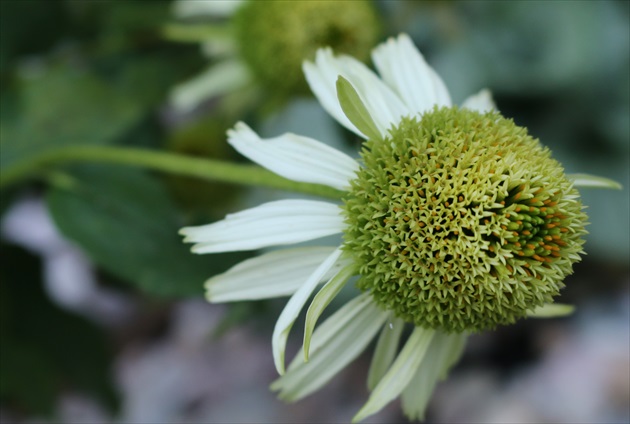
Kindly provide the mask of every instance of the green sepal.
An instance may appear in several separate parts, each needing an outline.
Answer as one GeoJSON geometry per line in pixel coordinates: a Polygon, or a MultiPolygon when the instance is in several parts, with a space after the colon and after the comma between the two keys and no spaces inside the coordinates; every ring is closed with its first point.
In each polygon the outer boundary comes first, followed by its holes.
{"type": "Polygon", "coordinates": [[[351,83],[342,76],[339,76],[336,82],[337,96],[341,107],[344,113],[347,117],[368,139],[379,140],[383,138],[379,130],[366,107],[362,101],[359,95],[351,83]]]}
{"type": "Polygon", "coordinates": [[[531,318],[548,318],[568,316],[574,312],[575,308],[573,305],[562,304],[556,303],[551,304],[546,304],[538,307],[531,311],[528,311],[527,316],[531,318]]]}

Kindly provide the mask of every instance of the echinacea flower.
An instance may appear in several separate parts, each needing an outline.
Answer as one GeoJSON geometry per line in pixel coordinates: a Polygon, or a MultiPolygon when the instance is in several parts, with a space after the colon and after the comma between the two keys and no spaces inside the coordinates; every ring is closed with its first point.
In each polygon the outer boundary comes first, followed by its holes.
{"type": "Polygon", "coordinates": [[[254,85],[262,88],[268,98],[280,98],[297,93],[309,93],[301,71],[302,60],[312,58],[320,46],[326,45],[362,60],[368,59],[370,50],[379,35],[379,21],[373,6],[368,0],[342,1],[312,0],[308,1],[256,0],[179,0],[174,3],[174,13],[178,18],[186,20],[195,19],[193,23],[167,27],[167,37],[176,40],[197,40],[202,42],[204,55],[215,61],[206,72],[176,87],[171,96],[172,104],[179,110],[188,111],[204,100],[254,85]],[[214,18],[214,21],[204,21],[203,17],[214,18]]]}
{"type": "Polygon", "coordinates": [[[381,78],[351,56],[334,55],[330,47],[318,50],[314,63],[307,61],[302,65],[309,85],[324,108],[341,124],[366,140],[358,161],[318,141],[290,133],[264,140],[242,122],[228,133],[230,144],[243,155],[277,174],[296,181],[328,185],[344,192],[343,205],[315,200],[279,200],[233,214],[218,223],[181,229],[195,254],[247,250],[286,245],[343,233],[343,243],[336,247],[298,247],[275,250],[243,262],[206,282],[208,301],[218,302],[291,296],[277,322],[272,337],[273,358],[281,377],[271,385],[281,398],[293,402],[317,390],[358,355],[379,334],[368,377],[371,397],[353,419],[360,422],[400,395],[403,410],[410,419],[422,419],[433,388],[460,357],[468,334],[511,323],[528,316],[551,316],[569,313],[570,307],[553,303],[574,263],[580,260],[586,222],[576,185],[607,186],[607,181],[584,175],[568,176],[545,148],[524,129],[498,114],[486,89],[455,107],[441,78],[429,67],[408,36],[402,35],[375,48],[371,55],[381,78]],[[306,316],[303,347],[285,371],[285,344],[294,322],[313,294],[306,316]],[[354,275],[362,292],[316,327],[319,315],[354,275]],[[413,328],[406,339],[405,326],[413,328]]]}

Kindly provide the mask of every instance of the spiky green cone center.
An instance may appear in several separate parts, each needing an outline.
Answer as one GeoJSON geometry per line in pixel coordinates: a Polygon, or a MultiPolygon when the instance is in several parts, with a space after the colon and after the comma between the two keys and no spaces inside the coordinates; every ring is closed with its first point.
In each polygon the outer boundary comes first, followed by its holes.
{"type": "Polygon", "coordinates": [[[366,60],[379,35],[379,21],[371,3],[362,0],[352,1],[328,1],[312,0],[306,1],[254,0],[248,2],[240,9],[235,19],[237,38],[242,57],[258,80],[269,88],[283,92],[296,91],[307,93],[308,87],[304,79],[301,66],[304,60],[313,60],[317,48],[331,46],[336,53],[347,53],[361,60],[366,60]]]}
{"type": "Polygon", "coordinates": [[[522,128],[497,113],[484,114],[459,108],[437,108],[419,118],[404,118],[385,140],[369,140],[362,152],[364,164],[353,181],[343,207],[346,218],[345,248],[354,257],[360,268],[359,288],[370,291],[377,303],[414,325],[451,332],[478,331],[512,323],[531,309],[552,301],[564,285],[563,280],[572,270],[572,264],[580,259],[586,220],[578,195],[559,163],[550,157],[550,151],[543,147],[522,128]]]}

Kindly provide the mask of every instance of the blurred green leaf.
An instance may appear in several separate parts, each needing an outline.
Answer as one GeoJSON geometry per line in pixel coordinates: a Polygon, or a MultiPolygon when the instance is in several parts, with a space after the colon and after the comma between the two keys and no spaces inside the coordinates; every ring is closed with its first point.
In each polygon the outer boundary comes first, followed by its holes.
{"type": "Polygon", "coordinates": [[[110,378],[110,358],[103,335],[99,328],[79,317],[60,309],[50,302],[42,287],[40,263],[36,258],[17,248],[1,244],[0,255],[12,266],[1,268],[0,291],[1,297],[0,356],[0,397],[21,409],[33,414],[51,414],[60,390],[67,387],[84,391],[97,397],[111,407],[116,406],[116,397],[110,378]]]}
{"type": "Polygon", "coordinates": [[[127,99],[124,93],[117,91],[95,76],[78,67],[63,65],[48,68],[41,64],[33,64],[32,75],[22,79],[19,100],[12,105],[19,110],[3,110],[0,115],[0,147],[2,151],[0,158],[0,166],[4,167],[29,160],[29,156],[67,144],[88,143],[105,143],[114,141],[138,119],[142,111],[136,103],[127,99]]]}
{"type": "Polygon", "coordinates": [[[65,235],[78,243],[94,261],[113,274],[139,287],[149,293],[162,296],[186,296],[203,294],[203,282],[211,276],[226,269],[245,257],[242,253],[201,256],[193,255],[183,243],[177,232],[181,225],[177,219],[177,212],[162,186],[151,176],[135,169],[90,166],[78,169],[67,179],[61,180],[57,188],[50,190],[48,197],[48,206],[57,225],[65,235]]]}
{"type": "MultiPolygon", "coordinates": [[[[93,34],[97,45],[90,46],[101,53],[114,54],[130,49],[142,49],[151,48],[161,41],[161,36],[160,32],[163,25],[170,17],[170,1],[166,0],[136,1],[101,0],[97,1],[64,1],[65,7],[76,23],[85,32],[88,28],[93,34]]],[[[82,33],[78,34],[83,40],[87,39],[82,33]]]]}
{"type": "Polygon", "coordinates": [[[2,357],[0,364],[0,398],[13,402],[20,408],[36,414],[52,415],[54,411],[57,389],[56,385],[61,379],[54,365],[45,353],[35,347],[22,344],[13,340],[3,339],[0,350],[2,357]]]}
{"type": "Polygon", "coordinates": [[[19,55],[36,53],[48,49],[63,36],[67,33],[69,21],[63,3],[59,1],[41,0],[2,0],[0,4],[0,71],[7,71],[11,60],[19,55]]]}
{"type": "Polygon", "coordinates": [[[0,190],[0,219],[1,219],[12,203],[17,193],[16,187],[11,187],[0,190]]]}
{"type": "Polygon", "coordinates": [[[124,62],[119,64],[119,84],[129,98],[146,108],[153,107],[166,100],[167,95],[175,83],[190,75],[190,69],[196,69],[184,54],[170,54],[163,52],[148,56],[135,56],[124,62]]]}

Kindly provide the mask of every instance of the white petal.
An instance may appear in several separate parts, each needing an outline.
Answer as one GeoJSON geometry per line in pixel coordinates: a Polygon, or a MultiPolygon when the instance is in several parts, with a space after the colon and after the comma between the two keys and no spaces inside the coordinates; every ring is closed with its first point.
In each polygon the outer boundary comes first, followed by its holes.
{"type": "Polygon", "coordinates": [[[323,386],[341,370],[361,353],[375,336],[387,318],[387,313],[379,308],[373,301],[369,293],[365,293],[360,295],[346,304],[321,324],[313,334],[311,346],[311,353],[309,362],[303,362],[303,351],[298,352],[285,374],[271,385],[272,390],[280,391],[279,397],[286,401],[296,401],[308,395],[323,386]]]}
{"type": "Polygon", "coordinates": [[[372,55],[373,62],[383,79],[403,100],[409,109],[415,114],[421,114],[426,111],[432,109],[434,105],[441,106],[451,106],[451,99],[444,83],[434,70],[428,65],[423,57],[406,34],[402,34],[397,38],[391,38],[373,50],[372,55]]]}
{"type": "Polygon", "coordinates": [[[349,120],[343,112],[337,98],[336,89],[336,84],[339,74],[349,81],[356,90],[360,97],[383,136],[387,134],[390,127],[398,123],[402,116],[408,115],[410,111],[392,90],[385,85],[379,78],[362,63],[351,57],[343,55],[335,57],[330,47],[318,50],[314,64],[306,61],[303,66],[306,77],[311,89],[326,111],[342,125],[361,136],[365,137],[349,120]]]}
{"type": "Polygon", "coordinates": [[[224,220],[204,226],[182,228],[179,233],[187,237],[183,241],[197,243],[192,248],[193,253],[211,253],[250,250],[271,246],[291,244],[314,239],[341,232],[344,227],[343,218],[337,205],[320,201],[290,199],[269,202],[259,206],[236,213],[227,215],[224,220]]]}
{"type": "Polygon", "coordinates": [[[492,98],[491,92],[487,89],[483,89],[478,93],[467,98],[462,104],[462,108],[464,108],[480,112],[486,112],[497,109],[495,104],[492,98]]]}
{"type": "Polygon", "coordinates": [[[295,181],[323,184],[342,190],[348,189],[350,180],[354,178],[359,166],[355,160],[343,153],[335,149],[313,139],[288,133],[278,137],[263,140],[244,123],[238,122],[233,130],[228,131],[228,142],[239,152],[253,161],[279,175],[295,181]]]}
{"type": "Polygon", "coordinates": [[[243,0],[178,0],[173,3],[173,11],[176,17],[181,19],[205,16],[226,17],[231,16],[238,7],[242,4],[243,0]]]}
{"type": "Polygon", "coordinates": [[[170,94],[170,101],[176,109],[182,112],[188,112],[207,99],[227,93],[236,89],[242,87],[250,81],[250,74],[244,64],[236,60],[232,60],[212,65],[208,70],[190,80],[176,86],[170,94]]]}
{"type": "Polygon", "coordinates": [[[387,404],[398,396],[405,388],[409,383],[421,365],[435,332],[435,330],[416,327],[405,344],[403,348],[389,370],[381,380],[372,393],[368,401],[353,418],[352,422],[358,422],[382,409],[387,404]]]}
{"type": "Polygon", "coordinates": [[[309,277],[304,283],[289,300],[282,312],[276,323],[272,337],[272,351],[275,365],[279,374],[284,374],[285,366],[284,362],[286,344],[290,330],[302,308],[318,284],[324,276],[334,265],[340,257],[342,252],[341,248],[338,248],[330,255],[326,259],[309,277]]]}
{"type": "Polygon", "coordinates": [[[360,136],[365,138],[365,135],[360,132],[350,121],[343,112],[338,101],[336,91],[336,87],[328,83],[330,77],[327,79],[325,74],[314,64],[306,60],[303,64],[303,71],[311,90],[324,109],[343,126],[360,136]]]}
{"type": "Polygon", "coordinates": [[[401,405],[407,417],[411,420],[423,420],[426,407],[439,380],[445,378],[447,373],[450,368],[459,358],[462,352],[467,336],[466,334],[448,334],[440,332],[436,332],[423,361],[416,373],[409,384],[402,393],[401,398],[401,405]]]}
{"type": "Polygon", "coordinates": [[[403,320],[391,316],[389,324],[384,326],[379,337],[372,359],[369,370],[367,384],[369,390],[373,390],[386,373],[394,359],[397,352],[401,335],[405,325],[403,320]]]}
{"type": "MultiPolygon", "coordinates": [[[[274,251],[243,261],[226,271],[207,280],[205,284],[207,300],[214,303],[234,301],[263,299],[291,295],[302,285],[315,270],[335,249],[334,247],[299,247],[274,251]]],[[[333,272],[338,272],[342,264],[341,260],[321,281],[332,277],[333,272]]]]}

